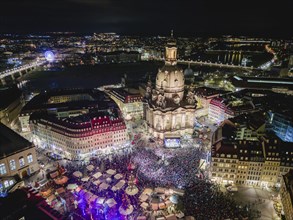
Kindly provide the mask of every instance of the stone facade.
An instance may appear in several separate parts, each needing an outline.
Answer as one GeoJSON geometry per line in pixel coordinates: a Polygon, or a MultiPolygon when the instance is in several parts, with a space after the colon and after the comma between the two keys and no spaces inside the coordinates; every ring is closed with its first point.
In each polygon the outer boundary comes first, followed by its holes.
{"type": "Polygon", "coordinates": [[[167,44],[166,51],[165,65],[158,71],[154,88],[150,80],[147,84],[145,98],[146,103],[145,108],[145,117],[148,127],[148,131],[155,137],[162,139],[167,135],[170,136],[181,136],[185,134],[192,134],[195,118],[196,102],[195,95],[192,87],[185,92],[185,82],[183,70],[177,66],[177,62],[176,58],[177,54],[176,42],[172,41],[167,44]]]}

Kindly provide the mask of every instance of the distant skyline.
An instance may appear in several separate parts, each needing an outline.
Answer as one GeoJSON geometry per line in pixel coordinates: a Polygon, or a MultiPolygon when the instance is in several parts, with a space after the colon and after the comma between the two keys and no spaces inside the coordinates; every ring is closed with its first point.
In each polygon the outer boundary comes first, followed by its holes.
{"type": "Polygon", "coordinates": [[[24,0],[1,0],[0,28],[1,33],[15,32],[24,33],[35,32],[69,31],[86,33],[101,32],[115,32],[119,34],[144,35],[168,35],[173,28],[176,36],[192,36],[229,34],[234,35],[251,35],[271,37],[284,37],[289,38],[293,37],[293,12],[292,14],[293,5],[292,0],[283,0],[270,2],[262,0],[252,0],[238,1],[224,0],[220,1],[204,0],[150,0],[146,1],[132,0],[24,0]]]}

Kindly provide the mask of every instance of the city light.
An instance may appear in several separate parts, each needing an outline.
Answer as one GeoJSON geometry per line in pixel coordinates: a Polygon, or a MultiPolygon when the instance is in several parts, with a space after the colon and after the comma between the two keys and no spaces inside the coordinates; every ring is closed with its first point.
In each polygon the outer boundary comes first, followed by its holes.
{"type": "Polygon", "coordinates": [[[62,219],[118,220],[181,219],[197,220],[234,219],[293,219],[292,197],[293,193],[293,54],[293,42],[289,20],[291,8],[284,3],[266,4],[269,10],[262,10],[261,4],[247,3],[245,8],[219,1],[210,5],[197,1],[190,1],[188,5],[179,0],[166,3],[126,4],[122,1],[109,1],[105,4],[63,4],[59,0],[53,4],[31,3],[26,7],[21,4],[12,4],[10,0],[3,0],[3,11],[12,7],[18,13],[2,15],[6,23],[1,32],[11,31],[16,33],[0,35],[0,198],[1,217],[5,219],[28,219],[36,214],[33,219],[49,218],[62,219]],[[249,19],[231,19],[231,15],[245,16],[250,7],[249,19]],[[49,32],[63,28],[82,32],[49,32]],[[47,10],[59,12],[52,16],[45,16],[47,10]],[[266,11],[274,11],[275,22],[271,23],[272,16],[266,11]],[[30,30],[39,34],[24,33],[30,30]],[[174,26],[174,32],[167,29],[174,26]],[[222,35],[226,32],[232,35],[222,35]]]}
{"type": "Polygon", "coordinates": [[[53,52],[51,51],[46,51],[44,55],[45,55],[45,59],[49,62],[53,62],[55,60],[55,56],[53,52]]]}

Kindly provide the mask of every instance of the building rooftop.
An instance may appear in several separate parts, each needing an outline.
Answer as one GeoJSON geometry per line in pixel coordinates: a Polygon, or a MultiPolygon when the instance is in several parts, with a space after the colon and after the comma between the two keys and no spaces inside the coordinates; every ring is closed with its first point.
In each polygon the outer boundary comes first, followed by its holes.
{"type": "Polygon", "coordinates": [[[265,124],[266,120],[266,116],[265,112],[259,111],[257,112],[256,112],[248,114],[244,114],[228,119],[234,124],[239,126],[244,125],[251,129],[256,130],[261,127],[261,126],[265,124]]]}
{"type": "MultiPolygon", "coordinates": [[[[21,112],[22,114],[27,112],[31,113],[31,112],[39,110],[43,110],[51,108],[61,108],[74,109],[78,109],[81,107],[94,107],[98,105],[103,105],[103,103],[112,101],[108,98],[107,98],[106,94],[102,92],[97,90],[83,89],[62,89],[60,90],[55,90],[47,92],[43,92],[36,96],[26,104],[23,108],[21,112]],[[84,95],[90,95],[88,96],[92,99],[88,100],[85,100],[73,101],[58,103],[50,103],[50,98],[54,97],[72,95],[84,95]]],[[[113,104],[114,106],[114,101],[113,104]]]]}
{"type": "Polygon", "coordinates": [[[243,88],[265,89],[280,88],[286,88],[292,90],[293,88],[293,79],[289,78],[269,78],[249,77],[239,77],[235,76],[231,78],[231,80],[232,84],[236,87],[243,88]]]}
{"type": "Polygon", "coordinates": [[[197,89],[196,87],[194,91],[197,96],[206,97],[222,94],[228,93],[228,92],[223,90],[211,88],[209,87],[198,87],[197,89]]]}
{"type": "Polygon", "coordinates": [[[125,128],[125,124],[123,118],[122,118],[118,109],[112,109],[110,110],[94,111],[87,114],[80,115],[75,117],[71,117],[59,119],[53,115],[51,115],[44,111],[42,112],[35,112],[31,114],[30,121],[37,122],[52,127],[54,131],[64,134],[64,131],[68,135],[75,135],[87,136],[92,135],[92,131],[101,133],[106,132],[110,129],[117,129],[119,130],[121,126],[125,128]]]}
{"type": "Polygon", "coordinates": [[[213,105],[217,106],[225,110],[225,112],[231,112],[229,111],[244,113],[248,111],[255,110],[256,110],[257,105],[254,104],[252,100],[249,100],[243,97],[241,98],[233,96],[234,97],[229,96],[231,97],[216,97],[211,100],[210,104],[213,105]]]}
{"type": "MultiPolygon", "coordinates": [[[[229,120],[227,120],[215,131],[213,135],[212,150],[212,156],[214,157],[217,155],[226,154],[236,154],[240,160],[254,161],[258,161],[260,162],[265,160],[272,161],[280,161],[282,166],[289,166],[293,167],[293,154],[292,143],[282,141],[280,138],[273,133],[267,131],[261,134],[257,139],[251,140],[246,139],[236,140],[237,127],[229,120]]],[[[253,116],[257,118],[257,113],[253,116]]],[[[239,117],[242,118],[243,116],[239,117]]]]}
{"type": "Polygon", "coordinates": [[[4,158],[5,157],[22,151],[30,148],[33,147],[32,143],[31,143],[21,136],[9,128],[4,125],[0,123],[0,158],[4,158]]]}
{"type": "Polygon", "coordinates": [[[237,92],[223,94],[218,97],[212,99],[211,103],[220,107],[228,111],[230,110],[235,111],[248,111],[253,110],[251,111],[257,110],[270,111],[268,110],[279,112],[283,114],[292,116],[293,114],[292,105],[293,107],[293,96],[277,93],[271,91],[265,90],[248,89],[244,89],[237,92]],[[282,100],[282,102],[279,101],[282,100]]]}
{"type": "Polygon", "coordinates": [[[125,103],[132,102],[135,100],[137,101],[141,101],[142,100],[142,96],[140,94],[139,90],[132,88],[114,88],[110,90],[110,94],[114,96],[120,100],[125,103]]]}

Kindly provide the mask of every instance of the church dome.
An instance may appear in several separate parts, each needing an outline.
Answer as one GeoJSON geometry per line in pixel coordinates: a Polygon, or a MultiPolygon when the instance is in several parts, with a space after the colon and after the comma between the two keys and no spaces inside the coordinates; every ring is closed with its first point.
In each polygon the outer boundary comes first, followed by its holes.
{"type": "Polygon", "coordinates": [[[184,77],[183,70],[177,66],[175,64],[174,66],[170,65],[166,65],[159,69],[156,80],[156,89],[158,90],[162,88],[163,88],[164,92],[166,96],[171,98],[173,94],[181,94],[179,95],[181,99],[183,98],[184,84],[184,77]]]}
{"type": "Polygon", "coordinates": [[[184,72],[184,76],[193,76],[194,74],[193,70],[189,67],[185,69],[184,72]]]}

